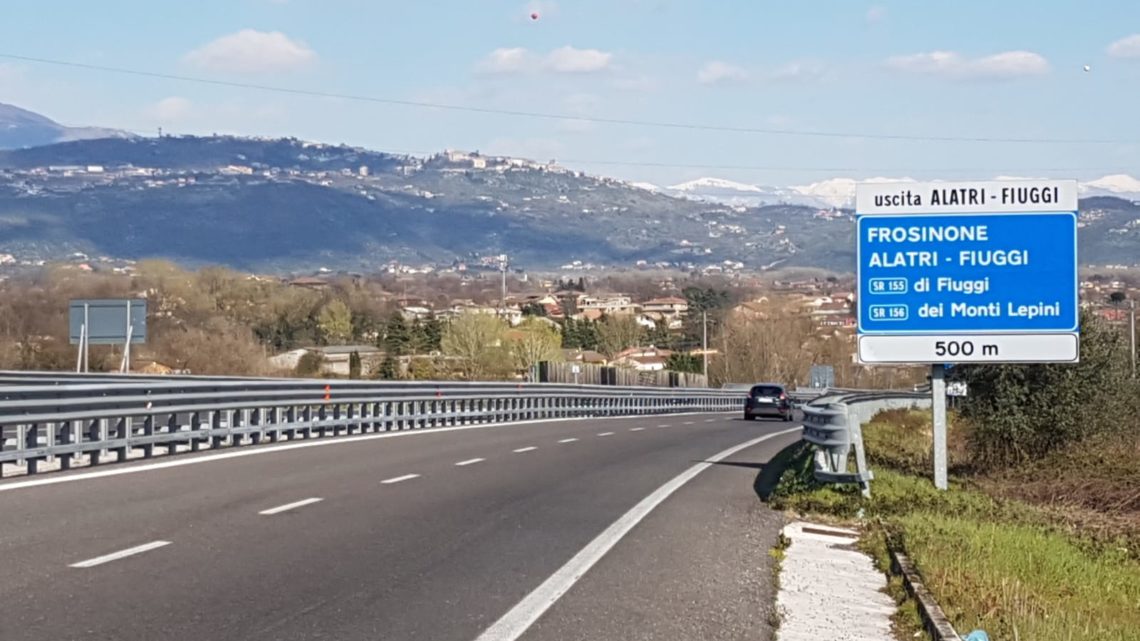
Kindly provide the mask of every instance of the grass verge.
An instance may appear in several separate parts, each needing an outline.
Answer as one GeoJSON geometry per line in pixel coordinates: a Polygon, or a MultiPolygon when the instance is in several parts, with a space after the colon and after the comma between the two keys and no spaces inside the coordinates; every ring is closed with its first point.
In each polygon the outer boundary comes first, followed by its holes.
{"type": "MultiPolygon", "coordinates": [[[[862,545],[882,567],[886,568],[886,535],[903,545],[935,597],[959,630],[985,629],[993,639],[1021,639],[1037,641],[1140,641],[1140,564],[1127,544],[1113,537],[1089,536],[1070,518],[1059,518],[1055,506],[1040,505],[995,493],[989,483],[957,480],[948,492],[937,492],[925,476],[929,434],[914,428],[922,418],[906,413],[888,413],[864,428],[869,454],[876,465],[872,499],[863,499],[854,487],[819,486],[811,476],[811,453],[804,448],[790,461],[770,499],[774,507],[833,518],[881,520],[887,530],[866,536],[862,545]]],[[[903,606],[895,622],[900,633],[917,629],[911,606],[903,606]]],[[[899,598],[898,585],[891,594],[899,598]]]]}

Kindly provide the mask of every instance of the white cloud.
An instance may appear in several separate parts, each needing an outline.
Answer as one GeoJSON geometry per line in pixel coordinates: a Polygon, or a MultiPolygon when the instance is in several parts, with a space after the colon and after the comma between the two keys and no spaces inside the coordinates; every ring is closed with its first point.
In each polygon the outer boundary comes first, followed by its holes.
{"type": "Polygon", "coordinates": [[[295,70],[307,66],[316,60],[317,54],[304,43],[290,38],[281,32],[263,32],[251,29],[245,29],[238,32],[220,37],[185,55],[183,60],[198,67],[215,71],[242,73],[254,73],[295,70]]]}
{"type": "Polygon", "coordinates": [[[723,61],[710,61],[703,66],[697,73],[697,79],[699,83],[706,85],[711,85],[729,82],[741,81],[747,79],[748,75],[747,71],[742,68],[723,61]]]}
{"type": "Polygon", "coordinates": [[[1115,58],[1130,59],[1140,58],[1140,32],[1123,38],[1112,43],[1107,49],[1108,55],[1115,58]]]}
{"type": "Polygon", "coordinates": [[[193,113],[193,105],[187,98],[175,96],[162,99],[147,108],[147,114],[157,121],[165,123],[174,123],[184,121],[193,113]]]}
{"type": "Polygon", "coordinates": [[[532,67],[532,57],[529,51],[523,48],[500,48],[494,50],[478,63],[477,70],[486,73],[516,73],[525,71],[532,67]]]}
{"type": "Polygon", "coordinates": [[[791,62],[779,67],[772,72],[771,76],[772,80],[789,81],[817,80],[823,77],[827,72],[826,66],[822,63],[815,61],[804,60],[791,62]]]}
{"type": "Polygon", "coordinates": [[[579,49],[569,46],[565,46],[549,52],[544,62],[544,66],[553,71],[561,73],[588,73],[602,71],[611,65],[613,54],[595,49],[579,49]]]}
{"type": "Polygon", "coordinates": [[[869,8],[865,16],[866,22],[869,24],[877,24],[883,21],[887,16],[888,12],[885,6],[879,5],[874,5],[869,8]]]}
{"type": "Polygon", "coordinates": [[[494,50],[477,63],[476,70],[485,73],[512,74],[544,71],[569,74],[598,72],[609,68],[613,60],[613,54],[595,49],[578,49],[568,45],[554,50],[544,55],[539,55],[524,48],[500,48],[494,50]]]}
{"type": "Polygon", "coordinates": [[[940,76],[961,79],[1008,79],[1021,77],[1042,75],[1049,72],[1050,66],[1047,60],[1037,53],[1026,51],[1009,51],[981,57],[971,58],[949,51],[934,51],[889,58],[886,62],[887,66],[898,71],[940,76]]]}

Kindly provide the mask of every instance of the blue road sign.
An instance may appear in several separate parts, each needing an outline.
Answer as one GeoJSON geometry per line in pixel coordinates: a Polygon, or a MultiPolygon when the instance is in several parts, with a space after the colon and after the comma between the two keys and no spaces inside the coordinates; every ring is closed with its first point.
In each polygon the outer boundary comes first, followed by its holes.
{"type": "Polygon", "coordinates": [[[1021,332],[1076,332],[1079,314],[1076,259],[1077,219],[1073,212],[1055,213],[927,216],[909,215],[858,216],[860,293],[858,325],[860,333],[1021,332]]]}
{"type": "Polygon", "coordinates": [[[1079,303],[1077,240],[1077,189],[1074,181],[876,184],[860,186],[856,216],[859,356],[863,362],[902,363],[1002,362],[1073,362],[1078,359],[1079,303]]]}

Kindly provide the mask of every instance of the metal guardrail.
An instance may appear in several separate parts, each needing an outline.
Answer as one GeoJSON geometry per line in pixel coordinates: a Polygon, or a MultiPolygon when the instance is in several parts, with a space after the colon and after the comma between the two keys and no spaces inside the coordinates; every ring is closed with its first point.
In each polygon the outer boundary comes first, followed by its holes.
{"type": "Polygon", "coordinates": [[[29,475],[40,471],[41,463],[57,463],[61,470],[80,464],[95,465],[130,460],[141,450],[141,457],[288,440],[486,423],[505,423],[534,420],[738,410],[745,396],[741,392],[706,389],[447,382],[425,383],[187,377],[150,377],[90,375],[52,375],[0,371],[0,470],[9,465],[23,466],[29,475]]]}
{"type": "Polygon", "coordinates": [[[915,392],[869,391],[831,393],[825,394],[803,407],[804,415],[803,440],[816,445],[814,477],[821,482],[858,484],[865,495],[869,496],[873,475],[868,466],[862,436],[862,425],[883,410],[931,406],[931,396],[915,392]],[[854,472],[850,468],[850,457],[854,451],[854,472]]]}

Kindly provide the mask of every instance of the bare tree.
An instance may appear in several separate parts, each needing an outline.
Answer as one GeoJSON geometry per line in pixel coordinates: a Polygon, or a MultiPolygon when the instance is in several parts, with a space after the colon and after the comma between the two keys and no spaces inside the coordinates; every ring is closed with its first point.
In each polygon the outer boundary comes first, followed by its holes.
{"type": "Polygon", "coordinates": [[[320,313],[318,324],[323,340],[330,345],[344,344],[353,336],[352,317],[351,312],[346,304],[337,298],[324,305],[320,313]]]}
{"type": "Polygon", "coordinates": [[[561,360],[561,339],[557,330],[548,323],[537,319],[527,319],[516,330],[511,333],[510,347],[517,369],[528,370],[539,362],[561,360]]]}
{"type": "Polygon", "coordinates": [[[461,370],[468,380],[480,380],[496,373],[502,373],[510,367],[509,360],[503,349],[503,339],[506,329],[505,324],[495,316],[479,313],[467,313],[456,318],[445,328],[441,343],[442,350],[446,355],[458,358],[461,364],[461,370]]]}
{"type": "Polygon", "coordinates": [[[606,316],[597,326],[599,350],[608,360],[612,360],[617,354],[628,348],[637,346],[642,338],[643,330],[634,317],[625,315],[606,316]]]}

